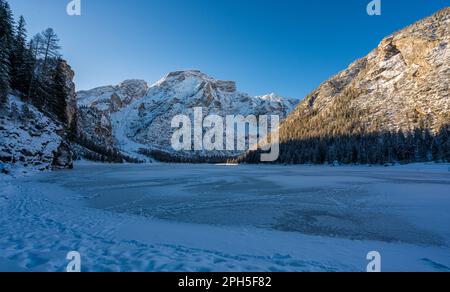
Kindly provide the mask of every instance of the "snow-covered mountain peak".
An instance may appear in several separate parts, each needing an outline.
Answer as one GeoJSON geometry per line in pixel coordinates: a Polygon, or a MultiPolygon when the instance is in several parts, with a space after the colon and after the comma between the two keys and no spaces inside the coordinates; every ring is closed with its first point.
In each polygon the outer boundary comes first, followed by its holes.
{"type": "Polygon", "coordinates": [[[199,70],[183,70],[181,71],[174,71],[167,74],[161,79],[158,83],[168,82],[176,80],[180,80],[191,77],[205,80],[208,79],[213,79],[206,74],[202,72],[199,70]]]}
{"type": "Polygon", "coordinates": [[[281,103],[285,101],[286,99],[275,93],[271,93],[269,94],[255,97],[258,99],[263,100],[261,101],[276,102],[281,103]]]}
{"type": "Polygon", "coordinates": [[[143,86],[148,87],[148,85],[146,81],[145,80],[137,79],[129,79],[122,82],[117,86],[120,87],[128,87],[132,86],[134,87],[139,86],[143,86]]]}
{"type": "Polygon", "coordinates": [[[205,90],[211,95],[214,91],[216,95],[225,94],[236,93],[237,91],[236,83],[232,81],[217,80],[198,70],[187,70],[185,71],[176,71],[169,73],[151,87],[148,96],[152,96],[155,98],[161,97],[165,99],[169,98],[184,99],[190,99],[194,98],[196,93],[205,90]],[[160,92],[165,93],[161,96],[160,92]]]}
{"type": "MultiPolygon", "coordinates": [[[[95,140],[94,142],[108,149],[114,140],[114,146],[126,155],[134,157],[143,150],[160,150],[166,152],[171,152],[171,136],[174,130],[171,126],[171,120],[179,114],[192,115],[192,109],[196,107],[202,107],[205,115],[216,114],[223,116],[230,115],[279,115],[282,120],[295,106],[298,101],[286,99],[274,94],[258,97],[254,97],[238,90],[235,82],[215,79],[197,70],[170,72],[149,88],[144,81],[132,80],[126,81],[117,86],[103,87],[79,93],[80,105],[89,107],[86,109],[80,108],[79,120],[84,136],[95,140]]],[[[217,156],[227,156],[231,153],[213,153],[217,156]]]]}

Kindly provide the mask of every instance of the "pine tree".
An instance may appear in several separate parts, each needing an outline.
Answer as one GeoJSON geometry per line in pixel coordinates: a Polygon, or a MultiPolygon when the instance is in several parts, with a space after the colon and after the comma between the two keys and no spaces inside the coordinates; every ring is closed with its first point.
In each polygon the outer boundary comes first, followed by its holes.
{"type": "Polygon", "coordinates": [[[10,88],[10,74],[11,70],[10,57],[10,53],[12,48],[13,32],[13,19],[11,10],[8,3],[4,0],[0,0],[0,111],[6,107],[7,98],[10,88]]]}
{"type": "Polygon", "coordinates": [[[37,59],[38,58],[41,51],[42,51],[41,49],[43,42],[42,35],[39,33],[34,36],[29,43],[29,47],[31,51],[33,56],[37,59]]]}
{"type": "Polygon", "coordinates": [[[38,57],[42,57],[43,61],[42,70],[45,73],[48,68],[49,61],[52,59],[57,59],[61,56],[59,51],[61,48],[59,44],[59,39],[58,37],[52,28],[48,28],[42,32],[35,40],[41,40],[37,42],[38,57]]]}
{"type": "Polygon", "coordinates": [[[13,36],[14,32],[13,31],[14,23],[12,13],[9,4],[4,0],[0,0],[0,38],[4,38],[8,52],[8,54],[11,49],[13,40],[13,36]]]}
{"type": "Polygon", "coordinates": [[[59,51],[60,47],[58,43],[59,39],[51,28],[49,28],[44,31],[33,38],[30,50],[32,55],[36,59],[31,80],[29,95],[35,106],[44,111],[51,113],[54,109],[50,108],[54,107],[53,86],[53,80],[58,59],[60,55],[59,51]]]}
{"type": "Polygon", "coordinates": [[[23,77],[24,79],[22,83],[23,87],[23,93],[27,100],[28,101],[30,101],[30,90],[32,87],[33,82],[35,75],[35,69],[37,60],[32,50],[32,41],[30,41],[26,50],[23,68],[23,77]]]}
{"type": "Polygon", "coordinates": [[[6,107],[7,99],[10,88],[9,62],[7,52],[5,39],[4,38],[0,38],[0,111],[4,110],[6,107]]]}
{"type": "Polygon", "coordinates": [[[34,61],[32,56],[27,46],[26,39],[25,19],[21,16],[17,25],[16,32],[13,43],[13,49],[11,53],[11,88],[18,91],[22,93],[22,96],[26,96],[28,92],[29,85],[30,85],[33,68],[34,61]]]}
{"type": "Polygon", "coordinates": [[[32,102],[32,103],[36,105],[36,101],[34,100],[35,96],[35,92],[36,70],[37,58],[36,47],[34,38],[29,42],[28,46],[27,55],[27,61],[29,62],[30,70],[30,79],[27,90],[26,91],[26,96],[27,100],[32,102]]]}

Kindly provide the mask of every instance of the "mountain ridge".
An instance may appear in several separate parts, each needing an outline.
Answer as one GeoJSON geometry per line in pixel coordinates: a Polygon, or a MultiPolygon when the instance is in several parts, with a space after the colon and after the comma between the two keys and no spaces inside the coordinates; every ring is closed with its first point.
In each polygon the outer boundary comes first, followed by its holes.
{"type": "Polygon", "coordinates": [[[244,115],[279,114],[283,120],[294,107],[297,101],[283,98],[275,94],[253,97],[245,93],[238,91],[236,83],[232,81],[217,80],[198,70],[187,70],[170,72],[151,86],[145,81],[132,81],[114,86],[106,86],[79,92],[79,121],[80,136],[110,150],[114,148],[128,156],[137,157],[143,161],[147,158],[142,153],[149,153],[153,151],[159,151],[183,158],[192,158],[193,156],[208,157],[212,156],[225,158],[241,154],[222,151],[211,153],[200,152],[194,153],[185,152],[176,154],[171,147],[171,136],[174,131],[171,126],[170,121],[176,116],[181,114],[192,115],[192,110],[196,107],[203,107],[205,115],[216,114],[223,116],[230,115],[244,115]],[[140,90],[131,90],[135,95],[130,95],[129,85],[140,90]]]}
{"type": "MultiPolygon", "coordinates": [[[[331,103],[336,101],[335,97],[345,90],[367,91],[369,92],[355,92],[360,100],[367,97],[373,101],[376,94],[380,97],[393,98],[398,95],[404,98],[409,98],[413,101],[424,100],[429,103],[431,101],[413,92],[400,92],[395,86],[402,86],[402,82],[418,83],[410,86],[417,86],[424,82],[432,82],[435,87],[427,86],[426,90],[438,93],[432,101],[438,101],[442,109],[437,111],[448,121],[449,105],[448,100],[450,96],[448,84],[449,62],[450,55],[449,46],[450,8],[446,8],[429,17],[391,35],[383,39],[379,46],[366,56],[355,61],[347,68],[323,83],[304,99],[284,124],[289,124],[299,111],[311,109],[321,111],[331,103]],[[425,72],[430,69],[426,58],[430,54],[434,54],[438,74],[425,72]],[[382,90],[390,90],[390,95],[381,97],[382,90]],[[432,76],[425,80],[427,73],[432,76]],[[408,47],[408,42],[412,42],[408,47]]],[[[437,130],[442,124],[435,125],[431,122],[432,130],[437,130]]],[[[421,93],[419,88],[416,92],[421,93]]],[[[368,108],[367,104],[362,104],[368,108]]]]}
{"type": "MultiPolygon", "coordinates": [[[[281,151],[280,162],[291,163],[321,163],[328,162],[357,163],[408,162],[434,160],[450,160],[448,142],[450,118],[450,91],[449,87],[450,65],[450,6],[384,38],[379,45],[366,56],[355,61],[342,71],[325,81],[316,89],[309,94],[286,119],[280,127],[281,151]]],[[[244,161],[258,161],[253,152],[244,161]]]]}

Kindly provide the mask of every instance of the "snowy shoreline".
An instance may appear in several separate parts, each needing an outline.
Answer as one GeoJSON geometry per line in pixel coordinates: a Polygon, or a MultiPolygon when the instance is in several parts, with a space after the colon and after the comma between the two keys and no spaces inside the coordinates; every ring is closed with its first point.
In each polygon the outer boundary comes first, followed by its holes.
{"type": "MultiPolygon", "coordinates": [[[[377,249],[383,256],[383,271],[450,271],[450,231],[446,223],[450,219],[444,212],[450,206],[448,164],[397,166],[389,169],[404,179],[430,185],[430,199],[424,198],[419,188],[395,182],[388,184],[393,193],[383,189],[381,174],[386,169],[382,167],[341,167],[337,170],[329,167],[240,166],[234,167],[203,165],[177,165],[176,169],[171,165],[102,165],[82,162],[74,170],[15,178],[2,176],[0,180],[0,235],[0,271],[64,271],[67,264],[65,255],[74,249],[82,254],[82,271],[365,271],[367,263],[366,254],[377,249]],[[274,178],[290,188],[296,184],[291,178],[300,179],[305,186],[311,189],[320,184],[332,191],[348,180],[359,183],[358,188],[376,182],[382,190],[376,190],[358,204],[363,205],[381,199],[380,206],[388,206],[387,211],[377,208],[377,212],[397,212],[396,216],[411,222],[411,232],[403,235],[402,240],[411,240],[412,243],[376,240],[349,239],[339,235],[329,236],[290,232],[259,227],[265,225],[251,217],[241,218],[247,222],[255,220],[255,226],[238,223],[227,226],[220,222],[213,224],[200,223],[203,218],[183,217],[193,209],[203,213],[203,205],[212,207],[219,219],[224,204],[222,200],[198,203],[195,199],[200,193],[193,178],[209,172],[206,186],[219,186],[215,193],[222,191],[219,179],[239,186],[243,176],[256,174],[271,189],[270,181],[274,178]],[[139,190],[152,190],[149,199],[153,200],[159,190],[156,184],[162,177],[182,181],[180,185],[167,184],[164,199],[176,200],[173,194],[187,197],[176,205],[192,200],[186,209],[172,208],[163,212],[178,214],[174,219],[160,220],[155,210],[156,217],[140,216],[136,209],[129,210],[105,205],[97,206],[95,201],[106,194],[114,201],[113,193],[105,187],[129,173],[128,183],[117,182],[113,189],[122,189],[119,194],[139,195],[139,190]],[[438,234],[435,243],[417,241],[414,234],[422,230],[431,235],[438,234]],[[105,183],[97,186],[83,180],[89,177],[105,183]],[[411,201],[405,202],[405,189],[411,201]],[[366,179],[368,173],[375,178],[366,179]],[[315,182],[318,177],[326,180],[315,182]],[[354,177],[339,177],[350,174],[354,177]],[[334,171],[344,172],[338,175],[334,171]]],[[[226,199],[233,208],[239,208],[255,194],[248,193],[254,186],[250,185],[236,198],[227,194],[226,199]]],[[[345,191],[336,196],[320,198],[318,202],[335,205],[346,210],[349,200],[338,201],[345,191]]],[[[269,198],[274,209],[281,208],[283,203],[277,199],[290,200],[290,194],[269,198]]],[[[316,199],[308,197],[301,205],[316,203],[316,199]]],[[[265,202],[267,196],[259,196],[252,203],[265,202]]],[[[142,197],[129,199],[137,199],[132,205],[136,208],[142,197]]],[[[210,198],[209,190],[202,190],[210,198]]],[[[231,220],[239,218],[227,215],[231,220]]],[[[161,206],[168,204],[163,199],[161,206]]]]}

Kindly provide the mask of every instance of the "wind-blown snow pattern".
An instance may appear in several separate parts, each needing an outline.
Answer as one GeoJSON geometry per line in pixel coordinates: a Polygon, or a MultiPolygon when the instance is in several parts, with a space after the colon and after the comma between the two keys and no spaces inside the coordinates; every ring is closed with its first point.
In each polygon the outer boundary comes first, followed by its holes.
{"type": "MultiPolygon", "coordinates": [[[[172,152],[171,139],[174,130],[171,126],[171,122],[174,117],[181,114],[192,116],[194,107],[203,107],[203,115],[216,114],[224,117],[228,115],[278,115],[282,120],[292,111],[296,104],[297,100],[285,99],[274,94],[256,97],[237,91],[235,82],[217,80],[199,71],[191,70],[170,73],[150,87],[143,81],[134,80],[125,82],[117,86],[103,87],[78,93],[79,104],[83,113],[83,107],[95,108],[111,121],[112,129],[111,135],[114,139],[117,147],[125,154],[137,157],[140,149],[172,152]]],[[[95,136],[100,137],[97,142],[101,144],[103,140],[100,134],[84,133],[88,136],[95,136]]],[[[229,156],[230,153],[216,152],[208,155],[229,156]]],[[[81,125],[80,129],[90,128],[81,125]]],[[[85,120],[93,121],[90,116],[85,120]]],[[[185,152],[184,155],[194,155],[185,152]]],[[[235,156],[241,153],[231,153],[235,156]]]]}
{"type": "Polygon", "coordinates": [[[449,165],[441,164],[398,166],[389,168],[379,167],[269,166],[172,165],[166,164],[132,165],[102,165],[82,162],[77,164],[73,171],[54,172],[19,178],[0,175],[0,271],[65,271],[67,265],[66,254],[72,250],[81,253],[81,271],[366,271],[368,252],[377,251],[382,255],[382,271],[450,271],[450,223],[449,165]]]}

